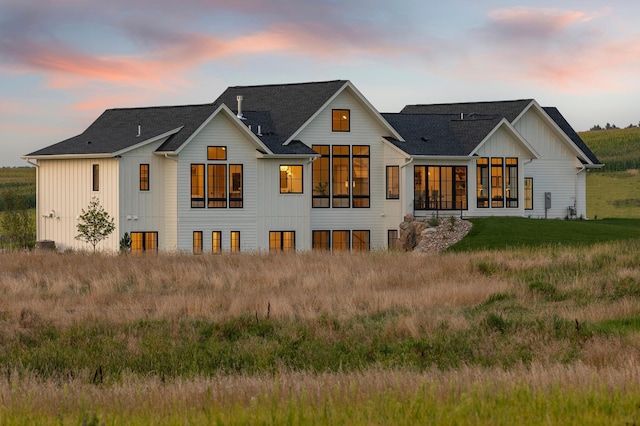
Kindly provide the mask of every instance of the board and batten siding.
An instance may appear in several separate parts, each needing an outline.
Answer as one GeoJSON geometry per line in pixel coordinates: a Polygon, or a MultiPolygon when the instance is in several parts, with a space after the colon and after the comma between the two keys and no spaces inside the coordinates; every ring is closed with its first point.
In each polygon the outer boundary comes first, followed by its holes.
{"type": "Polygon", "coordinates": [[[118,187],[119,173],[118,160],[114,158],[99,158],[95,159],[69,159],[59,160],[38,159],[37,185],[38,189],[37,196],[38,213],[37,222],[37,240],[53,240],[58,250],[62,251],[67,249],[88,250],[93,249],[90,245],[76,239],[78,218],[84,208],[86,210],[92,198],[97,198],[104,209],[114,220],[116,228],[111,235],[96,246],[96,250],[117,251],[119,244],[119,210],[118,187]],[[99,164],[99,191],[93,191],[93,164],[99,164]]]}
{"type": "Polygon", "coordinates": [[[315,144],[332,145],[368,145],[370,149],[370,208],[311,208],[310,230],[323,230],[327,231],[340,230],[370,230],[370,249],[381,249],[387,246],[387,225],[389,221],[398,223],[391,229],[396,229],[401,221],[400,217],[388,220],[381,220],[385,213],[385,151],[382,140],[383,136],[389,136],[388,132],[375,118],[369,108],[348,90],[344,90],[316,116],[314,121],[308,124],[297,137],[310,147],[315,144]],[[332,109],[350,109],[350,132],[332,132],[332,109]]]}
{"type": "Polygon", "coordinates": [[[310,160],[303,158],[295,158],[289,159],[280,158],[276,159],[258,159],[258,217],[257,221],[258,237],[258,250],[269,250],[269,231],[295,231],[295,245],[297,250],[309,250],[311,246],[310,227],[311,186],[310,160]],[[280,165],[303,165],[303,194],[280,193],[280,165]]]}
{"type": "MultiPolygon", "coordinates": [[[[525,165],[525,177],[533,177],[533,210],[524,211],[526,215],[537,218],[563,218],[567,216],[569,206],[574,206],[581,193],[585,194],[584,179],[577,176],[581,171],[581,167],[575,153],[569,147],[562,136],[546,121],[536,109],[531,108],[513,125],[540,154],[540,158],[525,165]],[[551,209],[545,212],[545,192],[551,192],[551,209]]],[[[577,216],[586,215],[586,206],[578,204],[577,216]]]]}
{"type": "Polygon", "coordinates": [[[165,139],[139,147],[122,155],[120,162],[120,194],[121,205],[119,239],[126,232],[158,232],[158,249],[162,251],[173,251],[177,250],[175,226],[176,220],[175,202],[176,192],[175,175],[176,161],[153,153],[167,140],[165,139]],[[140,164],[149,164],[149,191],[140,191],[139,178],[140,164]]]}
{"type": "Polygon", "coordinates": [[[215,116],[179,153],[179,159],[177,171],[177,213],[177,250],[191,253],[193,246],[193,231],[202,231],[204,252],[211,252],[212,231],[222,231],[222,251],[230,251],[230,231],[240,231],[241,251],[256,250],[258,246],[257,220],[258,216],[258,170],[256,145],[231,122],[232,118],[220,113],[215,116]],[[191,208],[191,191],[190,187],[191,171],[191,164],[224,164],[243,164],[243,208],[191,208]],[[227,146],[227,161],[207,161],[207,146],[227,146]]]}
{"type": "Polygon", "coordinates": [[[413,177],[407,178],[407,169],[412,169],[409,163],[409,157],[393,146],[389,142],[382,141],[384,156],[383,172],[384,208],[384,226],[386,230],[399,230],[400,223],[403,219],[405,214],[413,214],[413,207],[412,203],[413,195],[413,177]],[[398,166],[399,170],[399,199],[386,199],[386,166],[398,166]],[[409,187],[409,192],[406,191],[409,187]]]}

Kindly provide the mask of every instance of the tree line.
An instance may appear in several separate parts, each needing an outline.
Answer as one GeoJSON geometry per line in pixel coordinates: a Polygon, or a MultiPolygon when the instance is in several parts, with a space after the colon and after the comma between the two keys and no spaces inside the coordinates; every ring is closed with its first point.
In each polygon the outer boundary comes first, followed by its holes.
{"type": "MultiPolygon", "coordinates": [[[[611,124],[607,122],[605,126],[603,127],[598,124],[597,124],[593,126],[588,130],[592,131],[607,130],[620,129],[619,127],[614,124],[611,124]]],[[[633,128],[640,127],[640,121],[637,125],[632,123],[630,124],[626,127],[624,128],[633,128]]]]}

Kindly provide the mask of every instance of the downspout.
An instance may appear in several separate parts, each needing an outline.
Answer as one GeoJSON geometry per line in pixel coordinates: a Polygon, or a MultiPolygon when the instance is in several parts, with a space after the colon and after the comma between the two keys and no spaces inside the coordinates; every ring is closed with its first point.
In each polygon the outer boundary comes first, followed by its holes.
{"type": "Polygon", "coordinates": [[[38,239],[40,230],[39,223],[41,219],[40,212],[40,203],[38,202],[39,186],[39,169],[40,165],[31,161],[31,159],[26,159],[25,161],[36,168],[36,241],[40,240],[38,239]]]}
{"type": "MultiPolygon", "coordinates": [[[[408,161],[403,165],[400,166],[400,170],[401,170],[408,166],[414,161],[414,157],[409,157],[408,161]]],[[[404,201],[406,189],[405,191],[401,191],[401,200],[400,200],[403,206],[404,206],[404,201]]],[[[411,207],[411,214],[415,216],[415,213],[413,207],[413,201],[409,207],[411,207]]],[[[403,207],[402,216],[404,218],[406,210],[403,207]]],[[[405,186],[407,185],[406,183],[407,179],[405,177],[405,186]]]]}
{"type": "Polygon", "coordinates": [[[177,162],[178,162],[178,159],[176,158],[169,157],[169,153],[164,153],[164,157],[167,159],[177,162]]]}
{"type": "MultiPolygon", "coordinates": [[[[586,166],[582,165],[578,171],[577,170],[576,175],[574,193],[574,211],[576,215],[576,219],[578,216],[577,208],[578,192],[578,175],[586,170],[586,166]]],[[[585,186],[585,207],[586,205],[586,184],[585,186]]],[[[585,219],[586,217],[586,211],[585,213],[585,219]]]]}

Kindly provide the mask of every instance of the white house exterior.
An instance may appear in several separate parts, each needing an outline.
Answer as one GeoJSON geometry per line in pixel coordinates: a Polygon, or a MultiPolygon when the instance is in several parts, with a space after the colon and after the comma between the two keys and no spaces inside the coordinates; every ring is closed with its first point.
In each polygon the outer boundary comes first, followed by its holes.
{"type": "Polygon", "coordinates": [[[555,108],[542,108],[533,100],[437,105],[410,105],[397,114],[380,114],[349,81],[338,81],[297,84],[229,87],[213,104],[107,110],[84,133],[23,157],[37,166],[37,239],[55,241],[59,250],[87,248],[75,239],[78,216],[94,196],[115,219],[117,231],[98,245],[98,249],[117,251],[120,238],[127,232],[133,237],[133,251],[182,251],[198,253],[296,249],[363,250],[387,248],[396,238],[404,216],[454,215],[463,217],[510,216],[561,218],[568,216],[586,217],[585,176],[588,169],[603,166],[555,108]]]}

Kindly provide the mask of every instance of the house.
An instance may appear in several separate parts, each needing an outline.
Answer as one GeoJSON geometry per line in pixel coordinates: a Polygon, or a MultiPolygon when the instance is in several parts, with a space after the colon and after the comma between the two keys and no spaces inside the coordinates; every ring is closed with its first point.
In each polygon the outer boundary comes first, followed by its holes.
{"type": "Polygon", "coordinates": [[[585,173],[589,169],[603,166],[555,108],[541,108],[535,100],[437,105],[407,105],[400,113],[380,114],[348,80],[294,84],[228,87],[212,104],[107,110],[81,134],[22,157],[37,167],[37,195],[38,239],[54,240],[60,250],[84,247],[75,239],[77,217],[94,196],[115,219],[116,232],[97,246],[102,250],[116,250],[124,232],[131,234],[133,251],[184,251],[198,253],[267,250],[364,250],[388,248],[398,237],[398,228],[405,215],[518,216],[557,218],[586,215],[585,173]]]}

